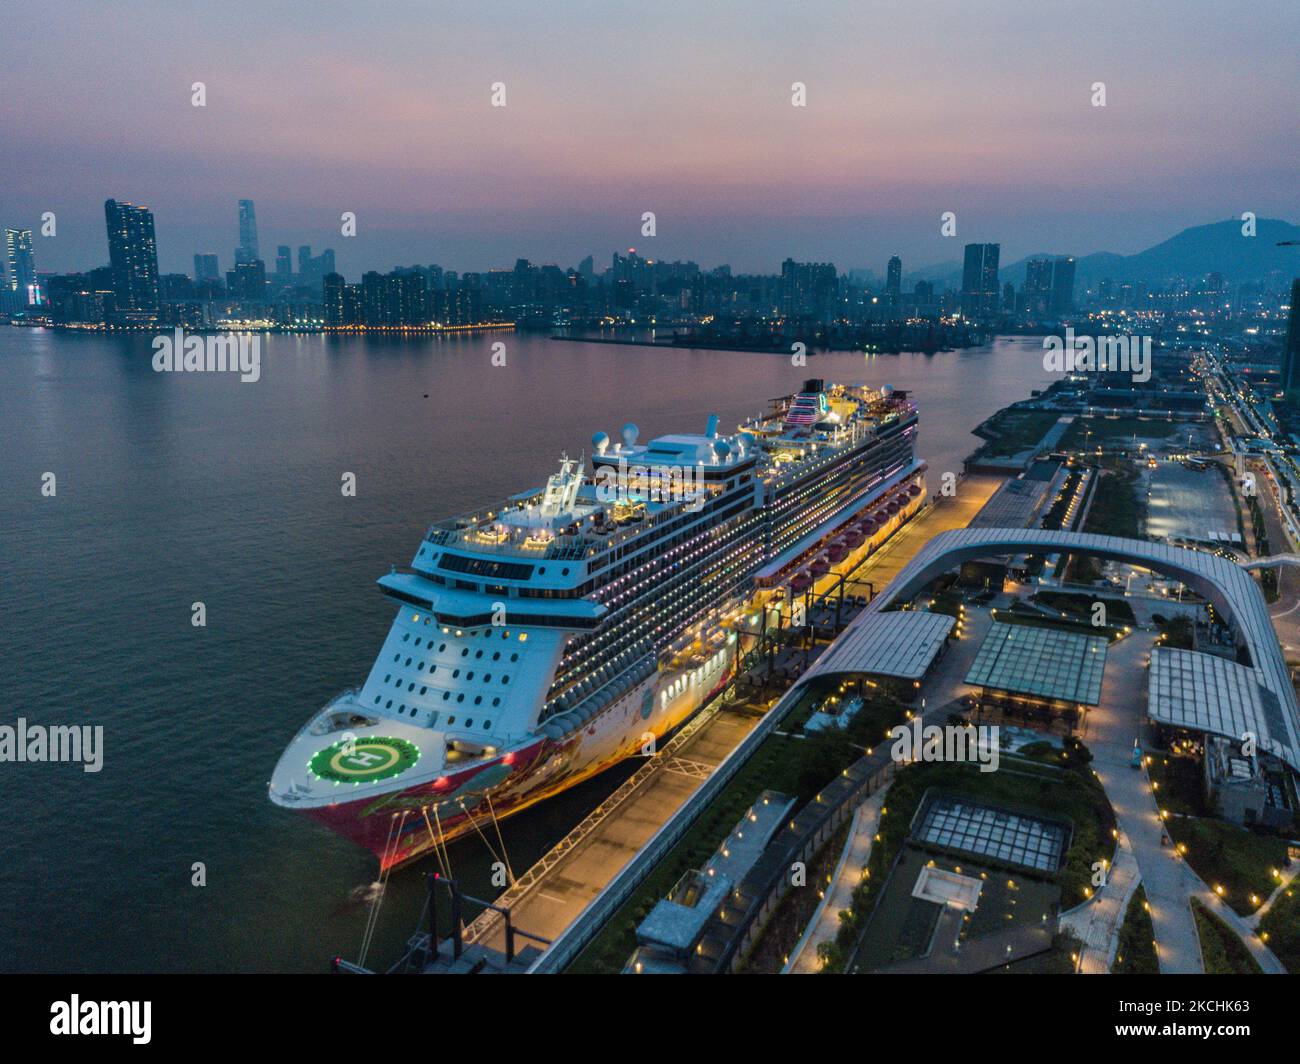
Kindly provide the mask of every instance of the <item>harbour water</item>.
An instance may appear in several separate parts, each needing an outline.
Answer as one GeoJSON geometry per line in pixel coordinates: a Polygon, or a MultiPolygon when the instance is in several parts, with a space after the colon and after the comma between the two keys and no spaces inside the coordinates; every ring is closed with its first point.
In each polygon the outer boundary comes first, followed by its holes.
{"type": "MultiPolygon", "coordinates": [[[[914,392],[921,409],[920,453],[936,474],[956,470],[978,442],[968,431],[991,413],[1048,382],[1037,338],[1001,339],[987,346],[930,355],[817,354],[801,369],[777,355],[586,344],[507,334],[438,338],[264,336],[260,381],[242,384],[237,373],[154,373],[148,336],[73,335],[0,326],[0,724],[103,725],[103,770],[89,774],[76,764],[0,764],[0,970],[322,971],[333,954],[355,959],[366,922],[374,859],[323,829],[268,803],[266,781],[286,742],[323,700],[364,678],[393,614],[373,583],[391,565],[408,563],[429,520],[499,500],[545,479],[564,450],[576,458],[595,433],[637,422],[643,436],[702,429],[712,411],[729,427],[812,376],[892,385],[914,392]],[[340,492],[344,473],[356,474],[356,497],[340,492]],[[506,344],[506,365],[493,366],[491,345],[506,344]],[[190,623],[197,602],[204,603],[206,627],[190,623]],[[56,495],[41,494],[45,473],[55,474],[56,495]]],[[[514,870],[526,868],[632,769],[627,765],[502,824],[514,870]]],[[[393,960],[420,912],[423,867],[393,874],[368,960],[393,960]]],[[[491,856],[478,839],[451,845],[453,869],[470,893],[486,894],[491,856]]]]}

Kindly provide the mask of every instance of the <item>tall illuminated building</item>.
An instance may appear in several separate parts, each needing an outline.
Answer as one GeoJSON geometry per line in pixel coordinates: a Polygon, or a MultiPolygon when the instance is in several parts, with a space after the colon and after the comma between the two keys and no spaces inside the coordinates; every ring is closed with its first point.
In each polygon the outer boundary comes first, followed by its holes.
{"type": "Polygon", "coordinates": [[[1073,257],[1066,256],[1056,259],[1052,267],[1052,289],[1051,310],[1054,316],[1059,317],[1070,314],[1074,308],[1075,261],[1073,257]]]}
{"type": "Polygon", "coordinates": [[[239,202],[239,223],[240,245],[236,252],[236,263],[254,262],[260,258],[254,201],[242,198],[239,202]]]}
{"type": "Polygon", "coordinates": [[[982,244],[967,244],[965,250],[961,296],[962,315],[970,319],[985,319],[996,317],[999,308],[1000,294],[998,279],[1000,245],[995,243],[982,244]]]}
{"type": "Polygon", "coordinates": [[[19,294],[20,302],[26,304],[34,301],[36,282],[31,230],[7,228],[5,232],[5,246],[7,269],[7,286],[10,290],[19,294]]]}
{"type": "Polygon", "coordinates": [[[1293,410],[1300,409],[1300,278],[1296,278],[1292,285],[1288,325],[1283,352],[1281,385],[1284,405],[1293,410]]]}
{"type": "Polygon", "coordinates": [[[105,210],[115,312],[122,320],[137,320],[155,315],[158,307],[158,273],[154,218],[152,212],[146,208],[110,199],[105,202],[105,210]]]}

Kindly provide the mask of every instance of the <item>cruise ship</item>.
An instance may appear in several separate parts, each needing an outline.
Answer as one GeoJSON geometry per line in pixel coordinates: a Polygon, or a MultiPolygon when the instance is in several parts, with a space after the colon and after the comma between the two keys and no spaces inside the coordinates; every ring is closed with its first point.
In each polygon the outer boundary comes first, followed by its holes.
{"type": "Polygon", "coordinates": [[[434,523],[423,537],[408,568],[394,568],[377,581],[397,612],[372,669],[361,686],[341,693],[315,714],[288,745],[269,782],[272,802],[312,817],[373,852],[383,871],[422,856],[467,833],[493,831],[495,822],[585,780],[629,756],[645,756],[729,683],[763,611],[793,605],[862,560],[916,513],[925,501],[924,465],[915,456],[917,410],[905,392],[812,380],[730,435],[720,435],[715,415],[702,432],[667,435],[639,444],[636,425],[625,425],[615,443],[603,431],[593,436],[590,462],[565,458],[544,486],[509,498],[497,507],[434,523]]]}

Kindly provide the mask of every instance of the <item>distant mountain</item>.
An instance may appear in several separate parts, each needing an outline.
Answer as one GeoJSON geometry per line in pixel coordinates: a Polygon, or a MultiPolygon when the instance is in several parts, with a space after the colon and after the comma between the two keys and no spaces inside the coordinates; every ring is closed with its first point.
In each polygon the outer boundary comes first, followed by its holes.
{"type": "MultiPolygon", "coordinates": [[[[1240,218],[1187,228],[1168,240],[1133,255],[1100,252],[1076,258],[1076,291],[1105,279],[1119,282],[1143,280],[1154,285],[1180,278],[1193,282],[1216,270],[1231,282],[1262,279],[1275,270],[1287,276],[1300,276],[1300,248],[1280,248],[1275,245],[1283,240],[1300,240],[1300,227],[1282,220],[1261,218],[1256,221],[1256,236],[1244,237],[1240,218]]],[[[941,263],[915,272],[909,276],[957,288],[961,287],[961,263],[941,263]]],[[[1031,259],[1059,257],[1053,254],[1034,254],[1004,266],[999,273],[1000,284],[1011,282],[1018,287],[1024,282],[1026,263],[1031,259]]]]}
{"type": "Polygon", "coordinates": [[[917,281],[924,281],[935,282],[937,287],[941,287],[945,285],[956,287],[960,286],[963,264],[959,261],[934,264],[914,271],[909,271],[905,274],[904,281],[913,284],[917,281]]]}

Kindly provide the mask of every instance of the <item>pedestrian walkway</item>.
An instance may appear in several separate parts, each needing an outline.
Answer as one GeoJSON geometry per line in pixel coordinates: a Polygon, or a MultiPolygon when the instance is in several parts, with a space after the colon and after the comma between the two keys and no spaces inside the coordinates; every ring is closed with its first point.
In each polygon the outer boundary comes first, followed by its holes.
{"type": "Polygon", "coordinates": [[[888,790],[888,785],[873,794],[855,811],[842,855],[833,874],[833,880],[800,941],[792,952],[782,974],[814,974],[822,967],[818,947],[824,942],[833,942],[840,928],[840,912],[852,908],[853,892],[861,882],[863,873],[869,862],[873,843],[879,827],[881,813],[888,790]]]}
{"type": "Polygon", "coordinates": [[[1154,639],[1150,632],[1137,631],[1109,647],[1100,706],[1088,714],[1088,746],[1094,757],[1093,765],[1115,812],[1120,831],[1132,848],[1149,905],[1161,973],[1201,973],[1203,969],[1196,926],[1188,901],[1189,888],[1186,865],[1167,838],[1145,769],[1130,766],[1134,739],[1141,733],[1146,702],[1144,667],[1154,639]]]}
{"type": "Polygon", "coordinates": [[[1185,866],[1188,882],[1188,895],[1197,897],[1208,910],[1231,927],[1266,974],[1287,974],[1284,966],[1276,956],[1262,941],[1248,920],[1240,916],[1205,884],[1189,866],[1185,866]]]}
{"type": "Polygon", "coordinates": [[[1082,943],[1078,970],[1080,974],[1109,974],[1118,950],[1120,932],[1131,900],[1141,880],[1136,859],[1126,836],[1121,835],[1116,855],[1104,885],[1092,899],[1062,915],[1059,927],[1073,933],[1082,943]]]}

